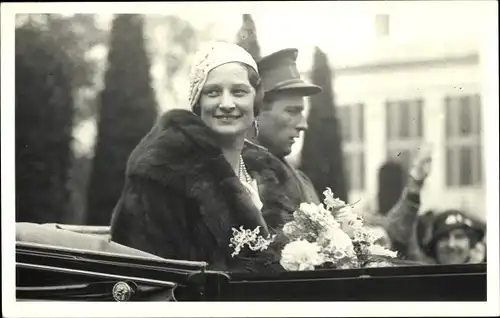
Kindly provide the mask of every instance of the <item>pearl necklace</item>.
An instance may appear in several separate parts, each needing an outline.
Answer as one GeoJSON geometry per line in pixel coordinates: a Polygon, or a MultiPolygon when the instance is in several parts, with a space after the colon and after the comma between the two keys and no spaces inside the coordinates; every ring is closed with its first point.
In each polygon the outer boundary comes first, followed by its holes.
{"type": "Polygon", "coordinates": [[[239,167],[239,169],[238,176],[241,182],[251,183],[252,179],[247,170],[242,157],[240,154],[239,167]]]}

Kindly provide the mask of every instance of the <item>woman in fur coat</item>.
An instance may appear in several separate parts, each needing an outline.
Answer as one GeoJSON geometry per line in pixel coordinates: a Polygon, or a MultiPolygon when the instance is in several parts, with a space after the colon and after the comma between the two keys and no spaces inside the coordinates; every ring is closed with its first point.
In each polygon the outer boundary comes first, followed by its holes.
{"type": "Polygon", "coordinates": [[[294,208],[280,189],[280,179],[287,175],[262,151],[251,151],[257,145],[245,144],[245,135],[252,127],[259,110],[262,94],[259,86],[260,80],[255,62],[246,51],[234,44],[216,42],[197,54],[190,81],[189,101],[193,111],[173,110],[166,112],[130,155],[127,165],[125,185],[112,217],[111,226],[111,239],[116,242],[166,258],[196,261],[206,261],[211,269],[229,271],[282,270],[278,263],[279,255],[270,250],[259,256],[253,254],[248,262],[239,257],[231,257],[232,250],[229,245],[233,228],[243,227],[252,230],[259,226],[261,235],[266,237],[284,222],[284,217],[294,208]],[[274,266],[267,266],[269,260],[274,266]]]}

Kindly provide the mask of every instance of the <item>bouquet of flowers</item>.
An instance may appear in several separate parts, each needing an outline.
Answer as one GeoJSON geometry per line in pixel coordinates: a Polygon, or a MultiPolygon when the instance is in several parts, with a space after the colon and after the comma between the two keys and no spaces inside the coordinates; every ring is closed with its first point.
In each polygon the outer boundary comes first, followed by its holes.
{"type": "MultiPolygon", "coordinates": [[[[295,271],[312,270],[320,268],[336,268],[340,269],[355,268],[370,266],[391,266],[391,259],[396,259],[397,253],[377,244],[379,237],[376,233],[366,226],[363,219],[355,212],[353,205],[349,205],[334,196],[331,189],[327,188],[323,193],[325,198],[322,204],[302,203],[294,213],[292,221],[286,223],[278,235],[286,237],[287,241],[281,249],[280,265],[287,271],[295,271]]],[[[252,231],[241,228],[239,230],[233,229],[233,238],[230,245],[234,248],[233,256],[238,254],[243,246],[247,246],[254,251],[258,250],[263,251],[271,245],[275,239],[276,235],[265,238],[258,235],[258,228],[252,231]]]]}

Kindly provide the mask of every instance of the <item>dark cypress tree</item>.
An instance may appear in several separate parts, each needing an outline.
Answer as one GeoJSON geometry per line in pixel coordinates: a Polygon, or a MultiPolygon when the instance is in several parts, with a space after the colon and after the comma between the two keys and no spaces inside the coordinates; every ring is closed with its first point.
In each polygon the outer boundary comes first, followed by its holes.
{"type": "Polygon", "coordinates": [[[99,101],[98,132],[92,169],[88,186],[87,207],[88,225],[108,225],[114,208],[121,193],[124,183],[126,163],[132,150],[151,128],[157,118],[157,107],[154,92],[151,86],[150,65],[145,47],[142,16],[137,15],[125,14],[115,16],[110,36],[110,48],[108,56],[108,67],[105,77],[105,87],[101,93],[99,101]]]}
{"type": "Polygon", "coordinates": [[[69,194],[66,186],[71,156],[73,113],[72,84],[68,56],[49,33],[29,24],[27,24],[15,30],[15,124],[16,222],[61,222],[68,206],[69,194]]]}
{"type": "Polygon", "coordinates": [[[244,48],[248,52],[251,54],[255,61],[259,61],[261,57],[260,52],[260,47],[258,43],[257,36],[256,27],[252,17],[250,14],[243,14],[243,18],[242,25],[237,35],[237,44],[244,48]]]}
{"type": "Polygon", "coordinates": [[[390,210],[399,200],[406,183],[406,171],[400,163],[391,160],[385,163],[380,167],[378,175],[378,212],[383,215],[386,215],[390,210]]]}
{"type": "Polygon", "coordinates": [[[335,195],[335,196],[347,202],[348,192],[344,172],[341,133],[340,126],[337,120],[334,97],[332,90],[332,81],[333,75],[330,69],[327,57],[319,48],[315,48],[314,63],[312,75],[312,82],[322,88],[322,92],[310,97],[310,108],[308,118],[308,129],[305,133],[303,147],[301,153],[301,168],[311,180],[317,192],[320,194],[324,191],[326,187],[330,187],[335,195]]]}

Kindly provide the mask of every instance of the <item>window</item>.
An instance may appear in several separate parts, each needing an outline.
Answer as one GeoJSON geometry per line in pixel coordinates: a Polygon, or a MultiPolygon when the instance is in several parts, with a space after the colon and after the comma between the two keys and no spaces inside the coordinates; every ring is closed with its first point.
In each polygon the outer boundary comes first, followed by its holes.
{"type": "Polygon", "coordinates": [[[386,131],[388,158],[399,161],[405,169],[409,169],[412,163],[414,156],[421,145],[423,134],[423,99],[415,99],[413,100],[408,100],[390,101],[386,102],[386,131]]]}
{"type": "Polygon", "coordinates": [[[364,146],[364,105],[360,103],[356,104],[348,105],[338,107],[337,111],[341,127],[342,138],[344,157],[344,167],[349,190],[363,190],[365,186],[365,169],[364,146]]]}
{"type": "Polygon", "coordinates": [[[375,25],[376,35],[380,37],[389,36],[390,34],[390,15],[386,14],[377,14],[375,17],[375,25]]]}
{"type": "Polygon", "coordinates": [[[482,180],[482,167],[481,163],[482,157],[481,140],[481,108],[479,95],[461,95],[449,97],[444,98],[446,122],[445,132],[446,138],[446,170],[446,184],[450,187],[459,187],[477,185],[481,184],[482,180]]]}

